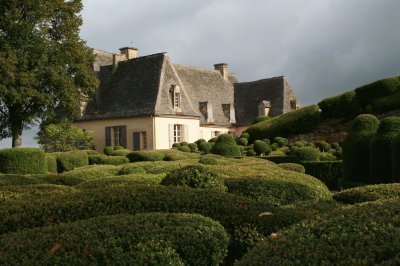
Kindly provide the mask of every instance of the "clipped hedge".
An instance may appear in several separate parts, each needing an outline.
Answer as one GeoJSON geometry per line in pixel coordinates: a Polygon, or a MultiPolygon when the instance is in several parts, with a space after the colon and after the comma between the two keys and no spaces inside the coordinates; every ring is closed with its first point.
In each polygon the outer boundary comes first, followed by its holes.
{"type": "Polygon", "coordinates": [[[372,104],[373,112],[376,113],[382,113],[394,110],[400,108],[400,92],[396,92],[395,94],[392,94],[385,97],[381,97],[374,100],[372,104]]]}
{"type": "Polygon", "coordinates": [[[130,164],[123,167],[118,171],[118,175],[122,175],[137,174],[146,174],[146,172],[142,167],[135,164],[130,164]]]}
{"type": "Polygon", "coordinates": [[[279,136],[282,137],[287,137],[291,135],[306,133],[311,131],[319,124],[320,120],[320,111],[318,105],[312,105],[291,112],[280,115],[269,120],[258,123],[249,127],[246,131],[250,136],[251,141],[254,141],[258,139],[272,139],[279,136]]]}
{"type": "Polygon", "coordinates": [[[370,146],[369,142],[376,132],[379,125],[379,120],[375,116],[367,114],[363,114],[356,117],[353,121],[347,136],[346,137],[343,142],[343,148],[342,152],[343,162],[343,177],[349,181],[362,182],[367,182],[369,178],[370,162],[370,146]]]}
{"type": "Polygon", "coordinates": [[[391,148],[391,156],[392,174],[392,181],[395,182],[400,182],[400,135],[393,140],[391,148]]]}
{"type": "Polygon", "coordinates": [[[130,162],[128,158],[124,156],[105,156],[100,158],[100,164],[111,165],[118,165],[125,164],[130,162]]]}
{"type": "Polygon", "coordinates": [[[203,142],[199,144],[199,150],[206,154],[210,153],[212,146],[209,142],[203,142]]]}
{"type": "Polygon", "coordinates": [[[320,159],[320,155],[318,150],[311,147],[302,147],[295,151],[296,156],[300,162],[307,161],[319,161],[320,159]]]}
{"type": "Polygon", "coordinates": [[[265,142],[261,140],[257,140],[254,142],[253,149],[256,153],[256,155],[267,155],[271,153],[271,147],[265,142]]]}
{"type": "Polygon", "coordinates": [[[162,180],[165,176],[165,174],[129,174],[125,175],[106,177],[101,177],[87,180],[80,183],[74,186],[75,188],[88,190],[89,189],[109,188],[120,187],[132,186],[139,185],[148,185],[146,186],[160,185],[162,180]]]}
{"type": "Polygon", "coordinates": [[[118,174],[119,168],[115,166],[111,165],[92,165],[94,166],[89,166],[76,169],[72,171],[67,172],[60,174],[57,176],[51,176],[46,179],[50,183],[71,186],[78,184],[86,180],[94,179],[104,177],[114,176],[118,174]]]}
{"type": "Polygon", "coordinates": [[[0,188],[4,186],[21,186],[37,184],[44,184],[48,183],[48,182],[44,180],[42,174],[40,177],[36,175],[27,175],[7,174],[0,174],[0,188]]]}
{"type": "Polygon", "coordinates": [[[48,172],[47,166],[46,157],[45,153],[41,150],[36,148],[11,148],[9,149],[0,149],[0,173],[11,174],[44,174],[48,172]]]}
{"type": "Polygon", "coordinates": [[[383,97],[390,95],[400,90],[400,77],[392,77],[390,78],[382,79],[360,87],[355,89],[355,91],[360,102],[363,107],[367,106],[367,105],[372,103],[376,98],[383,97]]]}
{"type": "Polygon", "coordinates": [[[357,95],[355,91],[349,91],[339,95],[333,97],[327,98],[323,100],[318,104],[322,112],[321,114],[323,119],[344,118],[353,118],[361,112],[357,95]]]}
{"type": "Polygon", "coordinates": [[[389,200],[355,206],[334,211],[328,217],[324,216],[294,225],[289,229],[278,233],[276,237],[270,237],[246,255],[237,265],[290,265],[294,264],[303,265],[398,265],[400,250],[400,205],[398,200],[389,200]]]}
{"type": "Polygon", "coordinates": [[[48,173],[55,173],[56,175],[57,171],[57,161],[55,157],[49,154],[46,154],[47,170],[48,173]]]}
{"type": "Polygon", "coordinates": [[[232,136],[227,134],[221,134],[217,139],[215,143],[212,147],[211,149],[211,153],[223,156],[232,157],[240,156],[241,155],[240,150],[238,146],[232,136]]]}
{"type": "Polygon", "coordinates": [[[338,201],[347,204],[353,204],[379,200],[386,199],[400,199],[400,183],[394,183],[392,184],[388,184],[370,185],[347,189],[335,194],[333,198],[338,201]]]}
{"type": "Polygon", "coordinates": [[[298,163],[299,161],[299,159],[295,156],[284,156],[286,155],[281,156],[269,155],[271,156],[263,157],[266,159],[277,164],[286,163],[298,163]]]}
{"type": "Polygon", "coordinates": [[[88,154],[84,151],[78,150],[75,151],[64,152],[56,153],[52,153],[56,156],[57,164],[57,168],[59,173],[60,173],[73,170],[80,167],[85,166],[89,164],[88,154]]]}
{"type": "Polygon", "coordinates": [[[32,199],[45,198],[52,195],[60,195],[65,194],[72,193],[76,192],[76,189],[67,186],[48,184],[34,184],[30,185],[26,185],[22,186],[20,185],[8,186],[4,186],[0,187],[0,203],[7,202],[12,202],[18,200],[27,200],[32,199]]]}
{"type": "MultiPolygon", "coordinates": [[[[2,249],[2,256],[0,256],[0,263],[4,265],[20,263],[34,265],[48,264],[57,265],[82,265],[86,264],[109,265],[138,265],[138,261],[146,265],[154,260],[153,246],[162,243],[159,248],[172,248],[185,265],[219,265],[226,255],[229,238],[223,227],[217,222],[197,214],[184,214],[146,213],[148,214],[104,216],[55,226],[32,229],[1,236],[0,241],[2,249]],[[146,247],[150,244],[150,250],[143,251],[143,243],[146,247]]],[[[172,259],[164,255],[160,257],[168,262],[172,259]]],[[[162,249],[158,251],[157,262],[162,253],[162,249]]]]}
{"type": "Polygon", "coordinates": [[[126,149],[122,148],[124,149],[118,149],[114,150],[111,154],[111,156],[123,156],[125,157],[132,152],[132,150],[126,149]]]}
{"type": "Polygon", "coordinates": [[[320,180],[331,190],[336,190],[340,189],[339,184],[339,179],[342,178],[342,161],[308,161],[308,162],[304,161],[300,163],[305,167],[305,173],[314,177],[320,180]]]}
{"type": "Polygon", "coordinates": [[[400,135],[400,117],[389,117],[382,119],[377,132],[372,138],[370,142],[370,173],[371,183],[384,183],[393,182],[394,180],[392,176],[392,157],[391,159],[392,151],[392,144],[400,135]]]}
{"type": "Polygon", "coordinates": [[[155,151],[134,151],[127,155],[127,156],[131,162],[148,161],[162,161],[165,155],[163,153],[155,151]]]}
{"type": "Polygon", "coordinates": [[[284,170],[296,172],[300,173],[305,174],[305,169],[303,165],[295,163],[282,163],[277,165],[284,170]]]}

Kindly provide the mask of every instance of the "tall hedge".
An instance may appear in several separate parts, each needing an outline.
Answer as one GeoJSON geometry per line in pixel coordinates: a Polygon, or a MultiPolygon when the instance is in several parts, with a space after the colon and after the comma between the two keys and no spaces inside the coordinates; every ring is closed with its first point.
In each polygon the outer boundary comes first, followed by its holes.
{"type": "Polygon", "coordinates": [[[250,136],[251,141],[254,141],[258,139],[272,139],[279,136],[282,137],[287,137],[291,135],[298,134],[306,133],[311,131],[316,128],[320,121],[320,110],[318,105],[312,105],[287,113],[281,115],[273,118],[269,120],[258,123],[249,127],[246,131],[250,136]]]}
{"type": "Polygon", "coordinates": [[[393,182],[392,169],[392,144],[396,138],[400,135],[400,117],[387,117],[381,121],[377,132],[370,142],[370,178],[373,183],[386,183],[393,182]]]}
{"type": "Polygon", "coordinates": [[[391,158],[392,156],[392,162],[391,160],[392,166],[392,178],[393,182],[399,183],[400,181],[400,135],[393,140],[391,149],[392,151],[391,158]]]}
{"type": "Polygon", "coordinates": [[[355,90],[360,103],[364,107],[372,103],[377,98],[387,96],[400,90],[400,77],[392,77],[390,78],[382,79],[360,87],[355,90]]]}
{"type": "Polygon", "coordinates": [[[356,117],[353,121],[349,130],[347,137],[344,139],[342,151],[343,155],[343,177],[348,180],[359,182],[367,182],[369,176],[370,160],[370,139],[373,137],[377,130],[379,125],[379,120],[375,116],[367,114],[363,114],[356,117]]]}
{"type": "Polygon", "coordinates": [[[227,134],[221,134],[217,139],[214,145],[212,146],[211,151],[213,154],[217,154],[219,155],[233,157],[237,156],[241,156],[240,148],[238,146],[235,141],[233,137],[227,134]]]}
{"type": "Polygon", "coordinates": [[[57,168],[59,173],[70,171],[83,166],[89,165],[89,159],[86,151],[82,150],[77,150],[73,151],[56,153],[52,153],[56,156],[57,164],[57,168]]]}
{"type": "Polygon", "coordinates": [[[349,91],[342,94],[333,97],[327,98],[323,100],[318,104],[322,112],[322,118],[326,119],[337,118],[352,118],[360,113],[360,109],[357,95],[355,91],[349,91]]]}
{"type": "Polygon", "coordinates": [[[181,265],[220,265],[227,253],[229,238],[223,227],[217,222],[197,214],[147,213],[145,214],[105,216],[64,224],[27,230],[0,236],[0,243],[2,254],[0,261],[2,265],[127,265],[176,265],[176,257],[182,260],[181,265]],[[172,258],[169,253],[174,250],[172,258]]]}
{"type": "Polygon", "coordinates": [[[11,149],[0,149],[0,173],[13,174],[43,174],[47,173],[47,164],[46,157],[45,153],[41,150],[36,148],[15,148],[11,149]]]}

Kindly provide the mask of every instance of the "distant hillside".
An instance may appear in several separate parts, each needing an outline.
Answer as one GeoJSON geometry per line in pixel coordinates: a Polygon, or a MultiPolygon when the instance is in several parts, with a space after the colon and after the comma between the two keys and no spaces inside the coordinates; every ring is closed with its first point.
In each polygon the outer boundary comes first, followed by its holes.
{"type": "Polygon", "coordinates": [[[368,113],[383,117],[390,115],[400,115],[400,77],[391,77],[367,84],[342,94],[324,99],[316,105],[307,106],[298,110],[275,117],[269,120],[260,122],[249,127],[246,132],[250,134],[251,140],[262,139],[271,139],[278,136],[285,137],[295,140],[299,139],[314,140],[325,139],[329,141],[336,142],[342,140],[345,136],[352,119],[362,113],[368,113]]]}

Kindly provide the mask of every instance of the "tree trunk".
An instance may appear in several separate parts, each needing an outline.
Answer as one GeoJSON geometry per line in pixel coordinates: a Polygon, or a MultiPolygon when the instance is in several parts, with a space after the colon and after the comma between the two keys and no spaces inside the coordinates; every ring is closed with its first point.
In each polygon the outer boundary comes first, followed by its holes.
{"type": "Polygon", "coordinates": [[[23,130],[22,123],[17,123],[12,124],[12,146],[13,148],[17,148],[21,146],[22,142],[22,128],[23,130]]]}

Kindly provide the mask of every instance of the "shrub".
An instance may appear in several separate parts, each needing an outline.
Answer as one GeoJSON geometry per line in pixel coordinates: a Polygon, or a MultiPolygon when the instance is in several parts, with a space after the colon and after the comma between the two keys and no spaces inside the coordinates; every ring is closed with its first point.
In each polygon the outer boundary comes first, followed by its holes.
{"type": "Polygon", "coordinates": [[[241,138],[246,138],[248,141],[250,137],[250,134],[245,132],[241,134],[240,137],[241,138]]]}
{"type": "Polygon", "coordinates": [[[246,156],[257,156],[257,153],[253,150],[247,150],[246,152],[246,156]]]}
{"type": "Polygon", "coordinates": [[[246,131],[251,136],[251,140],[264,139],[264,138],[271,139],[278,136],[285,137],[292,135],[306,133],[311,131],[319,124],[320,118],[320,113],[318,105],[311,105],[291,112],[280,115],[269,120],[258,123],[249,127],[246,131]]]}
{"type": "Polygon", "coordinates": [[[89,164],[88,154],[84,151],[75,150],[77,151],[73,151],[58,153],[54,153],[56,157],[57,163],[57,168],[59,173],[60,173],[73,170],[80,167],[85,166],[89,164]]]}
{"type": "Polygon", "coordinates": [[[329,153],[321,153],[320,156],[320,161],[338,161],[338,160],[333,154],[329,153]]]}
{"type": "Polygon", "coordinates": [[[277,151],[279,149],[279,145],[276,143],[274,143],[270,145],[272,151],[277,151]]]}
{"type": "Polygon", "coordinates": [[[206,142],[202,142],[201,144],[200,142],[199,149],[199,150],[205,153],[206,154],[208,154],[210,152],[211,148],[211,147],[210,143],[206,142]]]}
{"type": "Polygon", "coordinates": [[[99,154],[97,151],[89,149],[85,150],[84,150],[87,154],[89,156],[91,155],[95,155],[99,154]]]}
{"type": "Polygon", "coordinates": [[[128,158],[124,156],[105,156],[100,159],[100,164],[113,165],[118,165],[125,164],[130,162],[128,158]]]}
{"type": "Polygon", "coordinates": [[[349,91],[342,94],[333,97],[327,98],[323,100],[318,104],[322,112],[321,113],[323,119],[344,118],[352,118],[360,113],[359,101],[357,95],[355,91],[349,91]]]}
{"type": "Polygon", "coordinates": [[[124,264],[138,265],[138,261],[142,261],[143,265],[147,265],[155,259],[170,261],[171,257],[162,253],[167,248],[175,252],[174,261],[179,258],[188,265],[219,265],[226,255],[229,238],[223,227],[217,222],[197,214],[147,213],[146,214],[105,216],[78,221],[66,224],[27,230],[10,234],[1,237],[0,242],[5,256],[1,256],[0,261],[5,265],[11,263],[24,263],[34,265],[46,264],[63,265],[103,264],[107,265],[124,264]],[[49,243],[54,244],[53,249],[49,251],[49,243]],[[158,254],[154,259],[154,250],[155,246],[158,254]],[[25,250],[21,255],[19,248],[25,250]],[[81,255],[85,251],[88,255],[81,255]]]}
{"type": "Polygon", "coordinates": [[[298,163],[299,161],[299,159],[295,156],[288,156],[282,155],[284,156],[267,156],[266,159],[277,164],[286,163],[298,163]]]}
{"type": "MultiPolygon", "coordinates": [[[[343,177],[348,180],[358,182],[366,182],[369,176],[370,160],[370,140],[377,131],[379,124],[379,120],[375,116],[367,114],[363,114],[356,117],[353,121],[349,130],[349,132],[343,143],[343,177]]],[[[337,154],[334,155],[338,157],[337,154]]]]}
{"type": "Polygon", "coordinates": [[[118,175],[122,175],[137,174],[146,174],[146,171],[141,167],[134,164],[130,164],[132,165],[127,165],[123,167],[118,171],[118,175]]]}
{"type": "Polygon", "coordinates": [[[103,149],[103,153],[108,156],[110,156],[114,151],[114,147],[110,146],[108,146],[103,149]]]}
{"type": "Polygon", "coordinates": [[[198,145],[196,146],[200,146],[201,142],[202,143],[207,141],[204,139],[198,139],[195,143],[198,145]]]}
{"type": "Polygon", "coordinates": [[[222,191],[226,191],[226,186],[225,188],[224,182],[220,175],[215,172],[209,170],[203,166],[199,165],[191,165],[173,170],[167,174],[165,178],[162,180],[161,184],[167,186],[181,186],[195,188],[214,189],[222,191]]]}
{"type": "Polygon", "coordinates": [[[45,198],[52,195],[59,195],[76,192],[76,189],[67,186],[48,184],[38,184],[26,185],[22,186],[18,184],[13,186],[4,186],[0,188],[0,203],[8,202],[12,202],[16,200],[27,200],[34,199],[45,198]]]}
{"type": "Polygon", "coordinates": [[[210,143],[215,143],[217,139],[217,137],[214,137],[210,139],[207,141],[210,143]]]}
{"type": "Polygon", "coordinates": [[[98,154],[96,155],[89,155],[88,158],[89,161],[89,165],[102,164],[102,161],[108,157],[109,156],[107,156],[103,154],[98,154]]]}
{"type": "Polygon", "coordinates": [[[382,113],[394,110],[400,108],[400,93],[398,92],[394,94],[392,94],[387,96],[374,99],[372,104],[373,112],[376,113],[382,113]]]}
{"type": "Polygon", "coordinates": [[[280,137],[276,137],[273,139],[273,143],[276,143],[279,147],[283,147],[287,145],[288,144],[288,140],[285,138],[280,137]]]}
{"type": "Polygon", "coordinates": [[[125,175],[113,176],[101,177],[92,179],[88,179],[77,184],[74,187],[78,189],[89,190],[108,188],[123,187],[139,185],[153,186],[154,185],[160,185],[162,180],[165,176],[165,174],[129,174],[125,175]]]}
{"type": "Polygon", "coordinates": [[[184,141],[182,142],[180,142],[180,144],[181,148],[183,146],[187,146],[190,144],[188,142],[184,141]]]}
{"type": "Polygon", "coordinates": [[[236,140],[237,144],[243,146],[247,146],[248,142],[248,139],[244,138],[240,138],[236,140]]]}
{"type": "Polygon", "coordinates": [[[395,182],[400,182],[400,136],[398,136],[392,141],[391,152],[391,156],[392,174],[392,181],[395,182]]]}
{"type": "Polygon", "coordinates": [[[233,138],[233,137],[227,134],[221,134],[218,138],[214,145],[211,149],[211,153],[231,157],[239,156],[241,155],[240,150],[233,138]]]}
{"type": "Polygon", "coordinates": [[[271,153],[271,149],[269,145],[265,142],[261,140],[256,140],[254,143],[253,149],[256,153],[256,155],[267,155],[271,153]]]}
{"type": "Polygon", "coordinates": [[[263,141],[267,143],[269,146],[271,143],[269,139],[268,139],[263,139],[263,141]]]}
{"type": "Polygon", "coordinates": [[[179,149],[181,146],[181,144],[179,143],[175,143],[171,146],[174,148],[175,148],[179,149]]]}
{"type": "Polygon", "coordinates": [[[270,117],[266,116],[259,116],[254,120],[253,124],[255,124],[260,122],[265,121],[270,119],[270,117]]]}
{"type": "Polygon", "coordinates": [[[49,154],[46,154],[47,170],[48,173],[53,173],[57,174],[57,162],[55,157],[49,154]]]}
{"type": "Polygon", "coordinates": [[[154,151],[134,151],[127,156],[131,162],[146,161],[162,161],[164,157],[164,154],[160,152],[154,151]]]}
{"type": "Polygon", "coordinates": [[[318,149],[322,152],[327,152],[331,149],[331,145],[325,141],[317,141],[315,144],[318,149]]]}
{"type": "Polygon", "coordinates": [[[185,152],[191,152],[191,148],[187,146],[183,145],[181,145],[181,147],[179,149],[180,151],[185,152]]]}
{"type": "Polygon", "coordinates": [[[202,156],[199,161],[200,164],[209,165],[218,165],[218,161],[215,158],[206,156],[202,156]]]}
{"type": "Polygon", "coordinates": [[[189,143],[189,145],[188,145],[191,151],[193,152],[198,150],[198,147],[196,143],[189,143]]]}
{"type": "Polygon", "coordinates": [[[110,165],[96,165],[92,166],[83,167],[67,172],[60,174],[57,176],[52,176],[46,179],[50,183],[63,185],[72,186],[80,183],[83,181],[92,179],[108,177],[117,175],[119,170],[116,166],[110,165]]]}
{"type": "Polygon", "coordinates": [[[371,182],[376,183],[384,183],[393,182],[392,172],[391,153],[392,153],[391,148],[392,144],[397,137],[400,136],[400,117],[387,117],[382,120],[380,124],[377,132],[374,137],[370,140],[370,172],[371,182]]]}
{"type": "Polygon", "coordinates": [[[333,198],[338,201],[347,204],[353,204],[379,200],[388,199],[400,199],[400,184],[396,183],[392,184],[386,184],[370,185],[348,189],[347,189],[335,194],[333,198]]]}
{"type": "Polygon", "coordinates": [[[36,175],[26,175],[6,174],[0,174],[0,190],[2,187],[9,186],[23,186],[37,184],[44,184],[48,183],[42,178],[40,178],[36,175]]]}
{"type": "Polygon", "coordinates": [[[125,156],[125,157],[132,152],[131,150],[127,149],[116,149],[118,150],[114,150],[111,154],[111,156],[125,156]]]}
{"type": "Polygon", "coordinates": [[[390,95],[400,89],[400,81],[399,77],[392,77],[385,79],[379,80],[369,84],[359,87],[355,91],[360,102],[363,107],[367,106],[367,105],[372,103],[376,98],[382,97],[390,95]]]}
{"type": "Polygon", "coordinates": [[[282,163],[277,165],[284,170],[296,172],[300,173],[305,174],[305,169],[303,165],[295,163],[282,163]]]}
{"type": "Polygon", "coordinates": [[[339,190],[339,180],[342,176],[342,162],[338,161],[315,161],[317,162],[309,161],[304,161],[300,163],[305,167],[305,173],[314,177],[320,180],[331,190],[339,190]]]}
{"type": "Polygon", "coordinates": [[[237,265],[290,265],[294,263],[301,265],[397,265],[400,248],[400,207],[397,199],[389,201],[380,201],[332,211],[329,217],[324,216],[294,225],[289,229],[279,232],[277,236],[266,240],[246,255],[237,265]]]}
{"type": "Polygon", "coordinates": [[[320,157],[318,150],[315,149],[310,147],[301,147],[303,148],[299,148],[296,152],[296,157],[297,157],[299,161],[319,161],[320,157]]]}
{"type": "Polygon", "coordinates": [[[335,142],[336,143],[331,143],[331,145],[332,149],[333,149],[337,150],[341,148],[340,144],[335,142]]]}
{"type": "Polygon", "coordinates": [[[0,149],[0,173],[13,174],[45,174],[47,171],[47,167],[46,156],[44,152],[39,149],[33,148],[13,148],[9,149],[0,149]]]}
{"type": "Polygon", "coordinates": [[[188,159],[184,154],[178,153],[168,153],[170,154],[166,154],[164,158],[164,161],[175,161],[188,159]]]}

